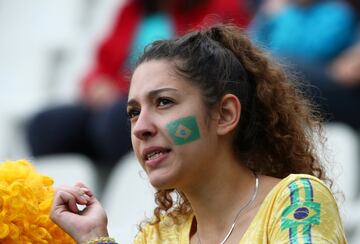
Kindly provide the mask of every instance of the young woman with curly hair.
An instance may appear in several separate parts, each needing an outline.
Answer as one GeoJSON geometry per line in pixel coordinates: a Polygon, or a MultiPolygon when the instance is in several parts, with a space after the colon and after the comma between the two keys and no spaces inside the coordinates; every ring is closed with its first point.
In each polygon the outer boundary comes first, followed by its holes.
{"type": "MultiPolygon", "coordinates": [[[[232,25],[217,25],[206,29],[192,32],[182,37],[171,40],[156,41],[145,50],[132,76],[128,104],[128,112],[131,123],[131,133],[133,148],[152,185],[157,189],[156,198],[157,207],[154,211],[154,217],[141,228],[134,242],[154,244],[167,243],[299,243],[320,243],[327,241],[334,243],[345,243],[346,241],[336,202],[325,182],[329,182],[324,173],[324,169],[316,155],[313,139],[321,130],[320,122],[313,109],[282,69],[251,43],[242,30],[232,25]]],[[[79,242],[91,243],[116,242],[108,238],[106,213],[86,185],[78,184],[73,187],[61,187],[56,191],[51,216],[54,221],[79,242]],[[76,202],[87,206],[84,211],[78,212],[76,202]]]]}

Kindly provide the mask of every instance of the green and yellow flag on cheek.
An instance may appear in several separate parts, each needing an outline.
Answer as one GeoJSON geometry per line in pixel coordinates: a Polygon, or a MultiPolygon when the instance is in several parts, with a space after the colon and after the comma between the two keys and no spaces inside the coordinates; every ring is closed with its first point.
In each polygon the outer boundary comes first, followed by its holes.
{"type": "Polygon", "coordinates": [[[191,142],[200,138],[200,134],[196,119],[194,116],[188,116],[171,122],[166,126],[167,130],[173,141],[176,145],[180,145],[191,142]]]}

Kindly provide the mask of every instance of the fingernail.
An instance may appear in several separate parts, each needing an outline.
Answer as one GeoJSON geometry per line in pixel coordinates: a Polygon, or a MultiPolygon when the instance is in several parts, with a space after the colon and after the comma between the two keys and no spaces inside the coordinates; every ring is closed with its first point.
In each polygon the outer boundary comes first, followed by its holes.
{"type": "Polygon", "coordinates": [[[80,189],[89,195],[93,195],[90,189],[86,188],[82,188],[80,189]]]}
{"type": "Polygon", "coordinates": [[[80,196],[81,200],[84,200],[82,201],[87,202],[88,199],[85,197],[87,195],[82,195],[80,196]]]}

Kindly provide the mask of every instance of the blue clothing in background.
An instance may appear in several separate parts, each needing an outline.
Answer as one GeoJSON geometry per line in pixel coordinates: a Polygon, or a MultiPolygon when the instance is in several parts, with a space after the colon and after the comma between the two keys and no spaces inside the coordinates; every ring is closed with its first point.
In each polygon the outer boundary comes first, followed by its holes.
{"type": "Polygon", "coordinates": [[[157,13],[144,17],[144,18],[139,25],[138,29],[136,31],[134,40],[132,45],[128,62],[131,65],[129,66],[133,68],[138,58],[143,52],[145,47],[149,44],[156,40],[167,39],[171,38],[174,34],[174,28],[171,20],[169,16],[163,13],[157,13]]]}
{"type": "Polygon", "coordinates": [[[345,2],[339,1],[323,1],[319,1],[307,6],[301,6],[294,3],[288,5],[277,14],[273,16],[267,16],[266,14],[259,12],[254,19],[250,27],[249,32],[252,39],[262,47],[269,50],[274,56],[283,58],[289,57],[292,59],[300,59],[318,63],[325,63],[333,58],[354,42],[357,25],[357,16],[345,2]]]}

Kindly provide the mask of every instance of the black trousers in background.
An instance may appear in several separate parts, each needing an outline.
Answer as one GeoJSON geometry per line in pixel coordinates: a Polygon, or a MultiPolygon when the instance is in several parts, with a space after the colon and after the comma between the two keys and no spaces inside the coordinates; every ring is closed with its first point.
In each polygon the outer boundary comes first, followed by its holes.
{"type": "Polygon", "coordinates": [[[29,122],[27,128],[27,139],[30,150],[33,156],[38,156],[51,155],[63,153],[80,153],[88,157],[97,163],[113,165],[125,154],[131,150],[130,128],[126,112],[127,99],[123,98],[110,106],[99,111],[93,111],[84,104],[66,105],[50,108],[37,114],[29,122]]]}

